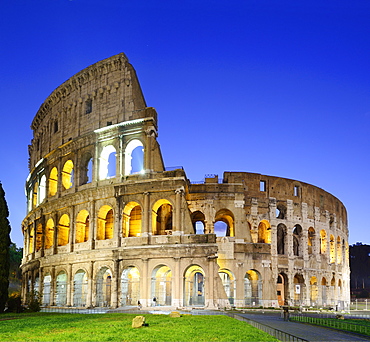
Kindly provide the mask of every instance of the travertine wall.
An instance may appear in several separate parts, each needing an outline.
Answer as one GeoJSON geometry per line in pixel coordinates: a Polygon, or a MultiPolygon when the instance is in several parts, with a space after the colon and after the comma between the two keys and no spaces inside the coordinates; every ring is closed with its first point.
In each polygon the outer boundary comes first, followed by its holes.
{"type": "Polygon", "coordinates": [[[336,198],[318,187],[294,180],[243,172],[225,172],[223,180],[210,176],[201,184],[191,184],[182,168],[166,172],[157,140],[157,115],[154,109],[146,106],[135,72],[124,54],[119,54],[86,68],[58,87],[41,106],[32,123],[34,135],[30,148],[30,174],[27,180],[28,213],[23,222],[24,254],[22,265],[24,299],[29,291],[37,289],[42,295],[44,305],[88,307],[101,306],[115,307],[141,304],[145,306],[162,305],[179,307],[280,306],[286,301],[292,305],[349,306],[348,232],[345,206],[336,198]]]}

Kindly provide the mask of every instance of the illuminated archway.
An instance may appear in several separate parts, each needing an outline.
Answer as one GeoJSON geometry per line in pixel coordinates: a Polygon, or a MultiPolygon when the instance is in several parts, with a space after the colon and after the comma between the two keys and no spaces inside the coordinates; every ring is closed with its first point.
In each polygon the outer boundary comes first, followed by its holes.
{"type": "Polygon", "coordinates": [[[28,253],[30,254],[34,252],[34,245],[35,233],[35,229],[33,227],[29,226],[29,232],[28,249],[28,253]]]}
{"type": "Polygon", "coordinates": [[[129,202],[125,207],[123,211],[123,225],[122,236],[125,237],[134,237],[139,236],[141,235],[142,221],[142,210],[140,205],[136,202],[129,202]]]}
{"type": "Polygon", "coordinates": [[[220,277],[226,294],[228,298],[230,304],[233,305],[234,303],[236,291],[236,285],[235,278],[232,272],[226,269],[220,269],[218,273],[220,277]]]}
{"type": "Polygon", "coordinates": [[[111,270],[106,267],[102,267],[99,271],[96,278],[96,306],[99,307],[108,307],[111,305],[112,285],[112,275],[111,270]]]}
{"type": "Polygon", "coordinates": [[[330,238],[330,263],[335,263],[335,240],[333,235],[331,233],[330,238]]]}
{"type": "Polygon", "coordinates": [[[262,298],[262,281],[260,273],[257,271],[252,269],[248,271],[247,271],[244,277],[244,291],[245,305],[248,306],[259,306],[262,298]]]}
{"type": "Polygon", "coordinates": [[[325,277],[323,277],[321,282],[322,292],[321,296],[322,298],[322,304],[325,306],[327,302],[327,281],[325,277]]]}
{"type": "Polygon", "coordinates": [[[321,230],[320,233],[320,254],[326,254],[327,246],[327,237],[326,232],[325,230],[321,230]]]}
{"type": "Polygon", "coordinates": [[[48,219],[46,226],[45,237],[45,249],[48,249],[52,247],[54,243],[54,223],[53,219],[48,219]]]}
{"type": "Polygon", "coordinates": [[[318,297],[318,287],[317,278],[314,276],[312,276],[310,280],[310,297],[311,305],[313,306],[319,304],[317,303],[318,297]]]}
{"type": "Polygon", "coordinates": [[[215,235],[220,237],[224,236],[228,236],[232,237],[235,236],[234,225],[234,216],[232,212],[230,210],[226,209],[222,209],[217,212],[215,216],[214,231],[215,235]],[[223,222],[221,224],[217,223],[219,222],[223,222]]]}
{"type": "Polygon", "coordinates": [[[173,209],[172,205],[169,201],[165,199],[161,199],[156,202],[153,207],[152,214],[152,229],[153,235],[168,235],[172,234],[172,221],[173,209]]]}
{"type": "Polygon", "coordinates": [[[196,234],[204,234],[205,232],[205,215],[200,211],[196,211],[191,214],[191,218],[194,232],[196,234]]]}
{"type": "Polygon", "coordinates": [[[271,243],[271,227],[268,221],[267,220],[263,220],[259,223],[258,230],[258,243],[271,243]]]}
{"type": "Polygon", "coordinates": [[[46,273],[43,280],[43,289],[42,293],[43,295],[42,302],[44,306],[48,306],[51,305],[51,283],[52,279],[50,273],[46,273]]]}
{"type": "Polygon", "coordinates": [[[67,297],[67,276],[66,272],[62,271],[57,275],[56,282],[56,295],[55,304],[58,306],[64,306],[66,305],[67,297]]]}
{"type": "Polygon", "coordinates": [[[46,177],[47,176],[43,175],[40,180],[39,191],[39,203],[42,203],[46,197],[46,177]]]}
{"type": "Polygon", "coordinates": [[[38,223],[36,227],[36,251],[38,251],[42,248],[42,244],[43,228],[41,223],[38,223]]]}
{"type": "Polygon", "coordinates": [[[37,182],[35,182],[33,186],[32,197],[32,208],[34,208],[38,206],[39,202],[38,192],[39,190],[39,183],[37,182]]]}
{"type": "Polygon", "coordinates": [[[315,238],[316,240],[315,229],[312,227],[311,226],[308,230],[308,238],[307,242],[308,246],[308,254],[314,254],[315,248],[315,238]]]}
{"type": "Polygon", "coordinates": [[[113,210],[110,206],[106,205],[105,205],[100,208],[98,215],[97,236],[97,240],[113,239],[113,231],[114,221],[113,210]]]}
{"type": "Polygon", "coordinates": [[[99,166],[99,179],[101,180],[114,177],[116,176],[116,150],[114,146],[113,145],[109,145],[104,147],[100,155],[99,166]]]}
{"type": "Polygon", "coordinates": [[[72,160],[68,160],[64,165],[63,167],[62,174],[62,182],[64,189],[68,189],[72,187],[73,186],[74,176],[74,166],[72,160]]]}
{"type": "Polygon", "coordinates": [[[84,307],[86,306],[86,302],[88,287],[88,281],[86,272],[84,270],[80,269],[75,273],[74,280],[73,304],[76,307],[84,307]]]}
{"type": "Polygon", "coordinates": [[[49,192],[48,194],[50,197],[55,195],[57,193],[58,183],[58,171],[56,167],[53,167],[50,173],[49,180],[49,192]]]}
{"type": "Polygon", "coordinates": [[[187,268],[184,275],[184,306],[204,306],[205,302],[205,274],[203,270],[200,266],[196,265],[192,265],[187,268]]]}
{"type": "Polygon", "coordinates": [[[303,304],[304,294],[304,279],[302,275],[300,274],[296,274],[294,277],[293,281],[294,283],[294,305],[301,305],[303,304]]]}
{"type": "Polygon", "coordinates": [[[75,242],[78,243],[86,242],[88,240],[89,236],[89,226],[90,228],[89,212],[86,210],[81,210],[78,214],[76,220],[76,231],[75,242]]]}
{"type": "Polygon", "coordinates": [[[144,150],[143,145],[141,141],[137,139],[135,139],[130,141],[127,145],[125,149],[125,174],[126,176],[131,174],[138,173],[142,173],[144,170],[144,150]]]}
{"type": "Polygon", "coordinates": [[[159,265],[154,269],[152,273],[151,284],[151,298],[156,298],[155,305],[167,305],[167,306],[171,305],[172,295],[172,274],[171,270],[168,266],[164,265],[159,265]]]}
{"type": "Polygon", "coordinates": [[[342,262],[342,245],[340,236],[338,236],[337,239],[337,254],[336,256],[337,264],[341,264],[342,262]]]}
{"type": "Polygon", "coordinates": [[[57,236],[58,240],[58,246],[63,246],[68,244],[69,240],[70,224],[70,220],[68,215],[67,214],[63,214],[65,215],[62,215],[59,221],[58,228],[58,232],[57,236]]]}
{"type": "Polygon", "coordinates": [[[137,268],[133,266],[129,266],[123,270],[121,277],[121,306],[139,305],[137,304],[140,299],[140,273],[137,268]]]}

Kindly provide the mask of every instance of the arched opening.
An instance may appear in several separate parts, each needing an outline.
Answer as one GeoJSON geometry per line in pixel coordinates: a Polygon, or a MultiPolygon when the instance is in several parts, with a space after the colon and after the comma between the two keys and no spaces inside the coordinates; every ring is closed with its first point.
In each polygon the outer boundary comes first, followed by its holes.
{"type": "Polygon", "coordinates": [[[204,214],[200,211],[196,211],[191,214],[191,218],[194,231],[195,234],[204,234],[205,232],[205,218],[204,214]]]}
{"type": "Polygon", "coordinates": [[[245,305],[254,307],[255,306],[259,306],[262,298],[262,281],[261,276],[259,272],[251,269],[252,270],[247,271],[244,277],[244,291],[245,305]]]}
{"type": "Polygon", "coordinates": [[[56,167],[53,167],[50,173],[49,180],[49,197],[53,196],[57,193],[58,181],[58,172],[56,167]]]}
{"type": "Polygon", "coordinates": [[[123,229],[122,236],[125,237],[136,237],[141,235],[142,221],[142,210],[140,205],[136,202],[129,202],[125,207],[123,213],[123,229]]]}
{"type": "Polygon", "coordinates": [[[34,243],[35,233],[35,229],[33,227],[29,226],[29,234],[28,249],[28,253],[30,254],[34,252],[34,243]]]}
{"type": "Polygon", "coordinates": [[[318,298],[318,287],[317,278],[314,276],[312,276],[310,280],[310,296],[311,306],[314,306],[318,304],[317,302],[318,298]]]}
{"type": "Polygon", "coordinates": [[[88,241],[89,235],[89,225],[90,227],[89,220],[89,212],[86,210],[81,210],[78,214],[76,220],[76,232],[75,241],[76,243],[80,243],[88,241]]]}
{"type": "Polygon", "coordinates": [[[286,276],[284,273],[280,273],[278,276],[276,285],[277,293],[277,297],[279,306],[281,306],[285,304],[286,302],[286,297],[285,297],[287,292],[286,290],[288,283],[288,281],[286,276]]]}
{"type": "Polygon", "coordinates": [[[308,230],[308,241],[307,239],[308,247],[308,254],[310,254],[310,255],[315,253],[315,238],[316,240],[315,229],[312,227],[311,226],[308,230]]]}
{"type": "Polygon", "coordinates": [[[62,271],[57,275],[56,282],[56,297],[55,302],[56,306],[64,306],[66,305],[67,297],[67,276],[66,272],[62,271]]]}
{"type": "Polygon", "coordinates": [[[226,294],[228,298],[230,304],[233,305],[234,303],[236,291],[236,283],[235,278],[232,272],[228,270],[222,269],[218,271],[218,273],[220,277],[226,294]]]}
{"type": "Polygon", "coordinates": [[[96,306],[99,307],[108,307],[111,305],[112,285],[112,274],[110,270],[106,267],[102,267],[99,271],[96,278],[96,306]]]}
{"type": "Polygon", "coordinates": [[[259,223],[258,230],[258,243],[271,243],[271,227],[268,221],[267,220],[263,220],[259,223]]]}
{"type": "Polygon", "coordinates": [[[98,215],[97,236],[97,240],[101,240],[112,239],[113,237],[113,229],[114,221],[113,210],[110,206],[106,205],[105,205],[100,208],[98,215]]]}
{"type": "Polygon", "coordinates": [[[169,267],[164,265],[160,265],[155,268],[152,273],[151,286],[151,296],[153,301],[153,305],[163,305],[170,306],[172,299],[172,273],[169,267]]]}
{"type": "Polygon", "coordinates": [[[63,246],[68,244],[69,240],[70,224],[70,220],[68,215],[67,214],[63,214],[59,221],[58,228],[58,232],[57,236],[58,240],[58,246],[63,246]]]}
{"type": "Polygon", "coordinates": [[[286,217],[286,210],[287,212],[286,206],[280,203],[280,204],[277,205],[276,212],[276,218],[279,219],[285,219],[286,217]]]}
{"type": "Polygon", "coordinates": [[[302,227],[299,225],[295,225],[293,231],[293,255],[296,256],[301,256],[303,255],[302,246],[302,227]]]}
{"type": "Polygon", "coordinates": [[[333,235],[331,233],[330,238],[330,263],[335,263],[335,240],[333,235]]]}
{"type": "Polygon", "coordinates": [[[184,306],[204,306],[205,302],[205,274],[203,270],[200,266],[196,265],[192,265],[187,268],[184,275],[184,306]]]}
{"type": "Polygon", "coordinates": [[[50,218],[47,222],[46,226],[45,237],[45,249],[48,249],[52,247],[54,243],[54,221],[51,219],[50,218]]]}
{"type": "Polygon", "coordinates": [[[330,294],[329,299],[333,306],[334,304],[335,306],[336,290],[336,286],[335,286],[336,284],[335,277],[333,276],[330,283],[330,294]]]}
{"type": "Polygon", "coordinates": [[[68,160],[64,165],[63,167],[62,174],[62,182],[64,189],[68,189],[72,187],[73,186],[74,178],[74,166],[72,160],[68,160]]]}
{"type": "Polygon", "coordinates": [[[36,227],[36,251],[39,251],[42,247],[42,239],[43,233],[42,224],[40,223],[38,223],[36,227]]]}
{"type": "Polygon", "coordinates": [[[322,292],[322,305],[326,306],[327,302],[327,281],[325,277],[323,277],[321,282],[322,292]]]}
{"type": "Polygon", "coordinates": [[[300,274],[296,274],[294,277],[293,282],[294,280],[294,305],[301,305],[303,304],[304,294],[304,279],[302,275],[300,274]]]}
{"type": "Polygon", "coordinates": [[[47,176],[43,175],[40,180],[39,191],[39,203],[42,203],[44,200],[46,196],[46,177],[47,176]]]}
{"type": "Polygon", "coordinates": [[[86,272],[84,270],[80,269],[75,273],[74,280],[73,304],[76,307],[84,307],[86,306],[86,302],[88,286],[88,281],[86,272]]]}
{"type": "Polygon", "coordinates": [[[85,153],[81,159],[81,165],[79,175],[80,173],[80,185],[86,184],[91,182],[92,180],[93,165],[93,161],[92,157],[90,153],[85,153]]]}
{"type": "Polygon", "coordinates": [[[336,256],[337,264],[341,264],[342,262],[342,248],[341,239],[339,235],[337,238],[337,254],[336,256]]]}
{"type": "Polygon", "coordinates": [[[42,293],[43,295],[42,302],[44,306],[48,306],[51,305],[51,296],[50,298],[51,290],[51,277],[50,273],[46,273],[43,280],[43,289],[42,293]]]}
{"type": "Polygon", "coordinates": [[[327,246],[327,237],[326,232],[325,230],[321,230],[320,233],[320,254],[326,254],[327,246]]]}
{"type": "Polygon", "coordinates": [[[116,176],[116,150],[114,146],[113,145],[109,145],[104,147],[101,153],[99,163],[99,179],[101,180],[114,177],[116,176]]]}
{"type": "Polygon", "coordinates": [[[153,207],[152,214],[152,229],[153,235],[172,235],[172,217],[173,211],[172,204],[167,200],[163,199],[158,201],[157,201],[153,207]]]}
{"type": "Polygon", "coordinates": [[[226,209],[222,209],[217,212],[215,216],[214,231],[215,235],[220,237],[224,236],[228,236],[232,237],[235,236],[234,227],[234,216],[230,210],[226,209]]]}
{"type": "Polygon", "coordinates": [[[144,172],[144,150],[142,142],[140,140],[134,139],[129,142],[126,147],[125,152],[125,174],[126,176],[131,174],[144,172]]]}
{"type": "Polygon", "coordinates": [[[121,276],[121,306],[125,306],[138,305],[138,301],[140,300],[140,272],[135,266],[131,266],[124,269],[121,276]]]}
{"type": "Polygon", "coordinates": [[[279,224],[277,227],[277,253],[281,255],[284,255],[286,251],[285,244],[286,246],[286,226],[283,224],[279,224]]]}
{"type": "Polygon", "coordinates": [[[37,182],[35,182],[33,187],[32,198],[32,208],[33,208],[37,207],[39,203],[38,200],[39,198],[38,197],[39,183],[37,182]]]}

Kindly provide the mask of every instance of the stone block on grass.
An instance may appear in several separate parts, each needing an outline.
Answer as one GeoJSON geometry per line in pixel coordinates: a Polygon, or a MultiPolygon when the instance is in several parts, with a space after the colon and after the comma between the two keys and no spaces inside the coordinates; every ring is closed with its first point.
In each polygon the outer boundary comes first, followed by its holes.
{"type": "Polygon", "coordinates": [[[133,318],[132,324],[132,328],[140,328],[145,325],[145,317],[143,316],[135,316],[137,317],[133,318]]]}

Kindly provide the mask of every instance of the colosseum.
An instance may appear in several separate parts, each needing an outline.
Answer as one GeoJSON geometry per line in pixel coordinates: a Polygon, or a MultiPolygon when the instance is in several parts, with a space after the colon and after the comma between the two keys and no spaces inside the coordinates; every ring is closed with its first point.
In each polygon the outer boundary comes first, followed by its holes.
{"type": "Polygon", "coordinates": [[[121,53],[90,66],[73,76],[53,91],[41,106],[32,122],[33,137],[29,150],[29,175],[26,181],[27,214],[22,223],[24,238],[24,256],[22,262],[22,299],[26,300],[28,292],[38,290],[44,307],[115,308],[136,306],[140,303],[144,307],[207,308],[278,307],[286,302],[290,305],[347,308],[350,302],[347,213],[341,201],[321,188],[295,180],[246,172],[224,172],[222,179],[215,175],[207,175],[202,182],[191,182],[182,168],[166,169],[157,139],[157,114],[154,108],[147,106],[134,69],[125,55],[121,53]]]}

